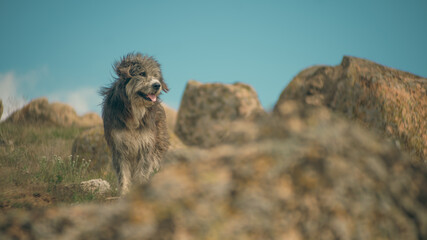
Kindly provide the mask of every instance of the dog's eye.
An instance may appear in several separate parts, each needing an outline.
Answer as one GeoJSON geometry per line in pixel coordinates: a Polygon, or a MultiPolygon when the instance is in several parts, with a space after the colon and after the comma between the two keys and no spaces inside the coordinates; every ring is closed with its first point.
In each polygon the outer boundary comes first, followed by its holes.
{"type": "Polygon", "coordinates": [[[141,72],[139,75],[143,77],[146,77],[146,72],[141,72]]]}

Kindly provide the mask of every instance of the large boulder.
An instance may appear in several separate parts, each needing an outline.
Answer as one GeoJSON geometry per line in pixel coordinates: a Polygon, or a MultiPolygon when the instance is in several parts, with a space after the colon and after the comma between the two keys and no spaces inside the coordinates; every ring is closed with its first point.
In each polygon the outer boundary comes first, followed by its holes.
{"type": "Polygon", "coordinates": [[[111,153],[105,139],[104,134],[104,130],[102,126],[98,126],[86,130],[79,134],[74,140],[71,152],[73,159],[78,160],[84,160],[90,161],[89,167],[94,170],[105,170],[108,168],[111,161],[111,153]]]}
{"type": "Polygon", "coordinates": [[[391,137],[398,141],[396,145],[403,145],[405,149],[423,159],[427,159],[427,79],[405,72],[386,67],[367,60],[345,56],[340,65],[334,67],[326,66],[317,66],[306,69],[296,76],[282,93],[273,112],[277,112],[281,105],[288,100],[295,100],[308,105],[325,106],[335,111],[342,113],[350,119],[354,119],[391,137]]]}
{"type": "Polygon", "coordinates": [[[241,83],[236,83],[231,85],[216,83],[204,84],[191,80],[187,85],[181,101],[175,128],[175,132],[184,144],[203,147],[211,147],[221,143],[224,136],[228,131],[229,122],[237,120],[251,120],[262,114],[264,111],[259,101],[256,93],[251,86],[241,83]]]}
{"type": "Polygon", "coordinates": [[[256,131],[252,139],[233,145],[229,144],[203,150],[190,147],[171,151],[166,155],[167,163],[160,172],[153,177],[150,182],[138,188],[128,199],[104,206],[82,205],[69,208],[55,208],[29,213],[14,212],[0,215],[0,239],[11,239],[15,236],[31,239],[423,239],[427,238],[427,175],[425,169],[413,166],[411,161],[393,145],[386,143],[357,124],[335,115],[325,108],[305,107],[297,102],[287,102],[277,109],[277,115],[249,123],[256,131]]]}
{"type": "Polygon", "coordinates": [[[99,115],[93,113],[89,113],[80,117],[75,111],[72,107],[66,104],[57,102],[49,103],[47,99],[43,97],[33,100],[21,109],[16,111],[9,116],[7,120],[16,123],[37,123],[52,124],[60,126],[71,126],[73,125],[85,127],[100,125],[102,124],[102,120],[99,115]]]}

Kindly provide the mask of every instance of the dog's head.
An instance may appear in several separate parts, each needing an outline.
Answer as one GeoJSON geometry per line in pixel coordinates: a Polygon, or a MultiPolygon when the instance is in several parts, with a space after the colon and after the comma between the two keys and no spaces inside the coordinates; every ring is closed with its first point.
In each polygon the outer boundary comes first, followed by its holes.
{"type": "Polygon", "coordinates": [[[137,53],[135,54],[132,53],[122,58],[121,61],[117,62],[114,67],[119,80],[124,85],[126,94],[131,103],[137,105],[142,105],[148,107],[153,105],[158,101],[158,97],[162,91],[166,92],[169,90],[165,82],[164,82],[159,63],[154,58],[137,53]]]}

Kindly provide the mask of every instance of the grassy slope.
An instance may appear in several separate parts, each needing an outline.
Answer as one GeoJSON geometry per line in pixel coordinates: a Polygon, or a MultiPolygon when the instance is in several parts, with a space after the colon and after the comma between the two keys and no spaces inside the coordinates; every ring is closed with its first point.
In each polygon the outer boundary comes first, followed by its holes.
{"type": "MultiPolygon", "coordinates": [[[[74,186],[82,181],[88,180],[96,178],[101,178],[108,181],[113,189],[116,189],[116,179],[113,172],[109,169],[105,169],[97,171],[87,168],[88,162],[84,160],[72,161],[70,155],[72,145],[74,138],[85,128],[77,127],[63,127],[43,125],[36,125],[38,126],[8,123],[2,122],[0,128],[0,211],[12,208],[25,208],[30,209],[36,207],[42,207],[62,203],[67,204],[88,201],[103,201],[107,196],[96,196],[93,194],[87,194],[82,192],[74,186]]],[[[117,191],[113,190],[108,196],[117,195],[117,191]]]]}

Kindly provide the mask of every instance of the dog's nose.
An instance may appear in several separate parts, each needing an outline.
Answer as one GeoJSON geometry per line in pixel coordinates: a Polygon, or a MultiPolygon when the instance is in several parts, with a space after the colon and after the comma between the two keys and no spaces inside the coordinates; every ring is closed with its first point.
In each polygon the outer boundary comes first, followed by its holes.
{"type": "Polygon", "coordinates": [[[153,89],[158,90],[159,89],[161,85],[159,83],[155,83],[152,85],[153,89]]]}

